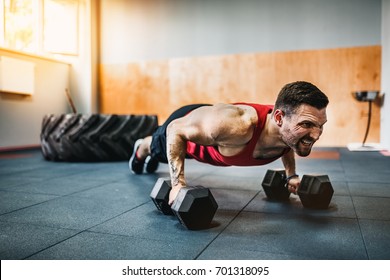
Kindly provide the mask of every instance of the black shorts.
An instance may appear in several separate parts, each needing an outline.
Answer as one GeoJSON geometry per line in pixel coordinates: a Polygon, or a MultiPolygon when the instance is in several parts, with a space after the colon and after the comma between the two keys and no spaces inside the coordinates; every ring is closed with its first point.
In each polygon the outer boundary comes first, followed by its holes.
{"type": "Polygon", "coordinates": [[[168,163],[166,147],[166,130],[169,123],[176,119],[180,118],[184,116],[195,109],[204,106],[212,106],[209,104],[193,104],[191,105],[184,106],[173,112],[163,124],[156,129],[152,136],[152,140],[150,148],[151,148],[151,157],[152,157],[163,163],[168,163]]]}

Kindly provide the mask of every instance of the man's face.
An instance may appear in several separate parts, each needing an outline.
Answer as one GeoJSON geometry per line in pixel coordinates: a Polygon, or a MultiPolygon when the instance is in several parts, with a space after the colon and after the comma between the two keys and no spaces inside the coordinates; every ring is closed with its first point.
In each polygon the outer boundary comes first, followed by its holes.
{"type": "Polygon", "coordinates": [[[326,108],[318,109],[307,104],[303,104],[297,108],[296,112],[288,116],[282,116],[281,130],[282,140],[297,154],[304,157],[309,155],[313,145],[319,138],[323,131],[323,125],[327,122],[326,112],[326,108]]]}

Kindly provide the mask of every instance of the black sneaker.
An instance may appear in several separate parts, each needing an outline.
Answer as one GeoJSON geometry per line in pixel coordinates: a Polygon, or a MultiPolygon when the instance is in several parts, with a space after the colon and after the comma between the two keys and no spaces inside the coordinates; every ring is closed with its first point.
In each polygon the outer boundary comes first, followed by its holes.
{"type": "Polygon", "coordinates": [[[129,161],[129,170],[135,174],[142,174],[145,162],[145,160],[141,160],[137,159],[136,154],[137,151],[142,142],[142,139],[139,139],[135,142],[132,155],[129,161]]]}
{"type": "Polygon", "coordinates": [[[149,173],[154,173],[157,169],[159,165],[159,161],[157,159],[153,158],[150,156],[148,156],[145,161],[146,163],[146,172],[149,173]]]}

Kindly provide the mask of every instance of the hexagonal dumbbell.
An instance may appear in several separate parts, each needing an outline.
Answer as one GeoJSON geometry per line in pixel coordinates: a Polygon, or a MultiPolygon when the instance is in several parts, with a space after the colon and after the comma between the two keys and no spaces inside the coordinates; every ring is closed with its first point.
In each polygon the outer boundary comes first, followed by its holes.
{"type": "Polygon", "coordinates": [[[210,190],[201,186],[189,187],[185,187],[180,190],[171,208],[168,203],[169,199],[169,193],[171,189],[171,184],[170,179],[159,178],[156,183],[150,195],[158,210],[166,215],[170,215],[174,214],[178,219],[182,225],[191,230],[208,228],[214,216],[218,206],[210,190]]]}
{"type": "MultiPolygon", "coordinates": [[[[327,175],[304,175],[300,183],[300,186],[297,193],[304,207],[318,209],[324,209],[328,208],[330,202],[334,192],[332,185],[327,175]]],[[[272,200],[288,200],[290,195],[286,183],[286,174],[284,170],[267,170],[267,171],[262,183],[263,188],[268,198],[272,200]]]]}
{"type": "Polygon", "coordinates": [[[302,178],[299,189],[298,190],[298,194],[302,203],[304,207],[318,209],[327,209],[332,198],[334,191],[332,185],[328,176],[326,175],[304,175],[302,178]]]}
{"type": "Polygon", "coordinates": [[[267,170],[267,171],[263,179],[262,185],[263,189],[265,192],[267,197],[271,200],[288,200],[290,195],[290,193],[286,185],[286,174],[285,170],[267,170]]]}
{"type": "Polygon", "coordinates": [[[171,182],[169,178],[159,178],[156,182],[152,191],[150,195],[151,198],[154,203],[159,211],[163,213],[165,215],[174,215],[172,211],[171,206],[168,204],[169,200],[169,195],[171,188],[171,182]]]}
{"type": "Polygon", "coordinates": [[[218,206],[212,194],[209,189],[202,186],[194,186],[190,187],[185,187],[180,190],[172,206],[172,210],[182,225],[191,230],[207,228],[210,224],[214,216],[218,206]]]}

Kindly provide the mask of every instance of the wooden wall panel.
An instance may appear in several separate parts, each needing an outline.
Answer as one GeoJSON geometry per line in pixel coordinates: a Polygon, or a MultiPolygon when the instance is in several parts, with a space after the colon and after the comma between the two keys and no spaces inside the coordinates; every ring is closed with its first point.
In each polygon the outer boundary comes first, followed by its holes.
{"type": "MultiPolygon", "coordinates": [[[[217,56],[169,59],[165,61],[142,62],[119,65],[101,65],[100,85],[101,85],[100,105],[102,113],[142,113],[157,114],[161,123],[167,118],[171,111],[183,105],[194,103],[236,102],[240,101],[273,104],[279,91],[284,84],[294,81],[303,80],[312,82],[328,95],[330,102],[328,109],[328,121],[318,146],[344,146],[352,142],[362,142],[367,122],[368,105],[354,100],[351,93],[357,90],[380,90],[380,72],[381,50],[380,46],[363,47],[301,51],[244,54],[217,56]]],[[[380,109],[377,103],[373,108],[373,115],[368,142],[379,142],[380,109]]]]}
{"type": "Polygon", "coordinates": [[[169,114],[171,109],[167,105],[169,102],[169,90],[168,67],[168,62],[165,61],[161,62],[151,62],[114,65],[101,65],[100,70],[100,86],[101,90],[100,99],[100,109],[101,113],[114,114],[158,114],[160,118],[169,114]]]}

